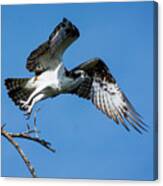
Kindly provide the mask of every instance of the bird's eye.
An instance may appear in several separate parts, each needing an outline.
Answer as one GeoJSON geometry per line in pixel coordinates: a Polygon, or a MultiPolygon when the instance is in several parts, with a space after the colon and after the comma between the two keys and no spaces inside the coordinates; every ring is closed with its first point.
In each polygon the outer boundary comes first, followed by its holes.
{"type": "Polygon", "coordinates": [[[74,74],[76,78],[84,76],[84,74],[85,74],[83,70],[76,70],[74,73],[74,74]]]}
{"type": "Polygon", "coordinates": [[[82,70],[78,70],[77,69],[76,74],[80,75],[84,74],[84,71],[82,70]]]}

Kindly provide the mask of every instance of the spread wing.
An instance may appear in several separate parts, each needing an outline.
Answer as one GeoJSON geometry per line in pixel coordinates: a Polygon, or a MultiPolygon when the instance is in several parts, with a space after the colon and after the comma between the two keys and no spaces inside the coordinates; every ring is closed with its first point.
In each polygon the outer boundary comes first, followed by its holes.
{"type": "Polygon", "coordinates": [[[79,36],[79,32],[77,28],[69,21],[65,18],[63,18],[62,22],[58,24],[54,30],[49,37],[48,41],[47,41],[40,45],[37,49],[32,52],[31,53],[27,59],[27,62],[26,67],[30,72],[34,72],[37,74],[39,74],[48,69],[56,68],[56,67],[60,62],[62,58],[62,56],[64,52],[79,36]]]}
{"type": "Polygon", "coordinates": [[[110,118],[114,120],[117,124],[121,123],[128,131],[130,130],[128,124],[130,125],[136,130],[140,133],[142,133],[142,130],[146,131],[146,127],[147,125],[141,120],[141,116],[138,114],[129,101],[125,95],[121,90],[117,84],[115,79],[114,78],[108,68],[102,60],[98,58],[94,59],[86,62],[80,65],[71,71],[70,73],[74,73],[77,70],[83,70],[86,74],[87,77],[85,79],[78,87],[74,89],[71,93],[76,94],[80,97],[87,99],[90,99],[95,106],[110,118]]]}

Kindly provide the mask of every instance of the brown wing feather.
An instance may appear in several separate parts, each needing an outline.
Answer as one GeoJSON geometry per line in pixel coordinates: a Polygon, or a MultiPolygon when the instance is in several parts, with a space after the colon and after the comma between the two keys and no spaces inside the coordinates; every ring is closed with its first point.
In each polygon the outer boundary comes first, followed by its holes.
{"type": "Polygon", "coordinates": [[[26,67],[30,72],[34,72],[37,74],[39,74],[48,69],[55,68],[59,64],[61,59],[64,52],[79,36],[79,32],[77,28],[69,21],[65,18],[64,18],[61,23],[59,23],[49,37],[48,41],[47,41],[40,45],[37,49],[32,52],[31,53],[27,59],[27,62],[26,67]]]}
{"type": "Polygon", "coordinates": [[[98,58],[96,58],[84,63],[73,69],[71,72],[72,73],[79,69],[85,71],[86,75],[86,80],[82,83],[75,89],[71,92],[76,94],[81,97],[88,99],[90,99],[95,106],[110,118],[112,118],[117,124],[121,123],[128,131],[130,130],[128,125],[127,124],[127,123],[131,125],[137,132],[142,133],[142,130],[147,131],[146,127],[147,127],[141,119],[140,116],[135,110],[125,95],[120,89],[111,73],[108,68],[102,60],[98,58]]]}

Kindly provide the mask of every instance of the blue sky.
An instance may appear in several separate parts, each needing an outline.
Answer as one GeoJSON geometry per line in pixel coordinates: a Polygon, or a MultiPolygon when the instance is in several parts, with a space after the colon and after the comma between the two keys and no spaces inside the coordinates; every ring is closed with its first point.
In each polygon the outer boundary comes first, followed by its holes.
{"type": "MultiPolygon", "coordinates": [[[[69,95],[63,95],[39,103],[36,107],[41,109],[37,116],[38,123],[38,127],[41,131],[41,136],[51,142],[56,149],[56,153],[53,154],[37,144],[23,140],[17,140],[31,161],[36,170],[39,177],[74,178],[111,179],[131,179],[152,180],[154,175],[153,136],[153,71],[153,10],[154,4],[151,2],[139,3],[109,3],[87,4],[38,5],[2,6],[2,81],[6,78],[11,77],[32,77],[33,74],[29,73],[25,67],[26,59],[31,51],[47,39],[49,35],[57,24],[65,17],[72,21],[80,29],[80,37],[66,52],[64,56],[64,64],[69,70],[82,62],[94,57],[101,57],[109,67],[121,88],[150,127],[149,132],[142,135],[133,130],[128,133],[122,126],[118,126],[99,111],[88,101],[69,95]]],[[[2,141],[2,176],[11,176],[30,177],[28,170],[14,148],[4,139],[2,141]]],[[[13,104],[7,95],[6,90],[2,82],[2,123],[7,123],[6,130],[13,132],[24,131],[27,123],[22,112],[13,104]]],[[[27,122],[32,125],[33,121],[32,119],[27,122]]]]}

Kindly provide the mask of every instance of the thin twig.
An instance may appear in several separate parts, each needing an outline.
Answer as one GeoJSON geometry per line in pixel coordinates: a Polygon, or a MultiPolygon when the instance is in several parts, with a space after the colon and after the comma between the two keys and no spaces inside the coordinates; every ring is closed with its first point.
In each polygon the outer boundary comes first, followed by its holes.
{"type": "MultiPolygon", "coordinates": [[[[30,136],[27,132],[21,133],[10,133],[8,132],[12,138],[22,138],[30,140],[38,143],[52,152],[53,152],[57,151],[55,149],[51,147],[51,144],[43,139],[37,138],[39,137],[34,137],[30,136]]],[[[30,130],[29,132],[31,132],[30,130]]]]}
{"type": "Polygon", "coordinates": [[[32,177],[36,178],[37,177],[36,174],[35,170],[31,163],[25,155],[23,151],[18,144],[18,143],[13,140],[13,136],[5,130],[2,128],[1,129],[1,134],[15,147],[18,153],[19,153],[27,167],[30,172],[32,176],[32,177]]]}
{"type": "Polygon", "coordinates": [[[37,130],[36,123],[36,115],[39,110],[37,110],[36,112],[35,110],[34,121],[34,129],[31,130],[31,129],[28,123],[27,126],[27,131],[23,132],[16,133],[12,133],[5,130],[4,129],[5,125],[2,125],[1,130],[1,135],[3,135],[16,149],[24,161],[32,176],[32,177],[36,177],[36,173],[35,170],[32,165],[28,159],[25,155],[23,151],[20,147],[17,142],[14,141],[14,138],[20,138],[33,141],[38,143],[44,147],[52,152],[55,152],[55,149],[51,147],[51,144],[43,139],[40,139],[38,133],[39,131],[37,130]],[[31,135],[32,133],[35,134],[35,137],[34,137],[31,135]]]}

